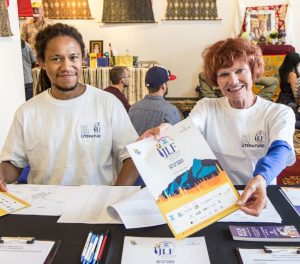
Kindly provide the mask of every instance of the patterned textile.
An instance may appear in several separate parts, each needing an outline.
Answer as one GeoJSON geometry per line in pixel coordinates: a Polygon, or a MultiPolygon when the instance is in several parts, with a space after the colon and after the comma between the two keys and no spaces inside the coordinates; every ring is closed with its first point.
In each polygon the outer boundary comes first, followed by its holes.
{"type": "MultiPolygon", "coordinates": [[[[265,11],[274,10],[275,12],[275,20],[276,30],[281,30],[285,31],[286,29],[285,23],[285,19],[287,11],[288,5],[286,4],[282,5],[275,5],[265,6],[247,7],[246,9],[246,13],[250,13],[253,11],[265,11]]],[[[242,28],[242,32],[245,32],[246,30],[246,17],[245,15],[242,28]]]]}
{"type": "MultiPolygon", "coordinates": [[[[296,129],[294,135],[294,145],[295,151],[297,155],[300,155],[300,130],[298,129],[296,129]]],[[[300,170],[299,173],[300,175],[300,170]]]]}
{"type": "Polygon", "coordinates": [[[91,15],[89,5],[89,1],[87,0],[43,0],[43,6],[46,18],[47,17],[53,19],[91,19],[91,15]]]}
{"type": "MultiPolygon", "coordinates": [[[[279,76],[278,69],[282,63],[285,57],[285,55],[263,55],[265,66],[264,76],[269,76],[276,77],[279,81],[279,76]]],[[[278,86],[275,90],[273,95],[272,98],[273,101],[276,102],[280,92],[280,89],[279,84],[278,86]]],[[[259,87],[258,87],[254,85],[253,88],[254,93],[259,93],[259,87]]]]}
{"type": "Polygon", "coordinates": [[[218,19],[216,0],[168,0],[166,15],[166,20],[214,20],[218,19]]]}
{"type": "MultiPolygon", "coordinates": [[[[131,77],[129,87],[124,91],[125,96],[128,100],[129,104],[133,104],[140,100],[147,94],[148,94],[148,90],[144,83],[146,73],[148,70],[148,68],[128,68],[130,72],[131,77]]],[[[103,89],[110,85],[109,73],[110,67],[100,67],[96,68],[83,68],[81,77],[80,82],[91,85],[98,88],[103,89]]],[[[32,72],[33,73],[34,95],[36,94],[37,88],[37,83],[39,76],[40,68],[34,68],[32,72]]]]}
{"type": "Polygon", "coordinates": [[[102,22],[105,23],[144,23],[155,22],[152,8],[152,4],[151,0],[104,0],[102,22]]]}
{"type": "Polygon", "coordinates": [[[12,36],[12,31],[11,33],[9,18],[7,10],[6,1],[4,0],[0,0],[0,37],[5,37],[12,36]]]}

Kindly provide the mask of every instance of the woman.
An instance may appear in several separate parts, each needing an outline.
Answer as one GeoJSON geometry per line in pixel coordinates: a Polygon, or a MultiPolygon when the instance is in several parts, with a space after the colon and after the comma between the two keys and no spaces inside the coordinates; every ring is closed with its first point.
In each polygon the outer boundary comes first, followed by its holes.
{"type": "Polygon", "coordinates": [[[297,68],[300,62],[300,57],[298,53],[294,52],[289,52],[286,56],[282,64],[279,69],[280,83],[280,87],[281,91],[278,98],[277,102],[280,103],[285,104],[289,106],[294,110],[297,120],[300,120],[300,116],[298,110],[300,102],[299,88],[299,81],[297,85],[297,80],[300,76],[299,72],[297,68]]]}

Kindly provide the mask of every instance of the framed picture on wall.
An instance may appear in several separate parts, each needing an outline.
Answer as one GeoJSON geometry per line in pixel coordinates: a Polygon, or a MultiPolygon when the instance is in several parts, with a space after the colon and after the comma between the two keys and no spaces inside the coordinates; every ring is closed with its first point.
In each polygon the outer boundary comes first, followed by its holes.
{"type": "Polygon", "coordinates": [[[103,40],[91,40],[89,41],[90,47],[90,53],[102,54],[101,55],[102,57],[103,51],[103,40]]]}
{"type": "Polygon", "coordinates": [[[254,11],[246,12],[246,30],[250,35],[252,39],[254,39],[258,40],[261,36],[265,36],[265,37],[272,31],[276,30],[275,21],[275,11],[273,10],[262,10],[256,11],[252,10],[254,11]]]}

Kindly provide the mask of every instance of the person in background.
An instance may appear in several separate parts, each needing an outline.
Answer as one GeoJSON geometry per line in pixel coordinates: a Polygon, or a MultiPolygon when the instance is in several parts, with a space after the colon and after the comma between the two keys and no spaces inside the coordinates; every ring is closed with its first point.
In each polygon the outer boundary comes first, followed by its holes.
{"type": "MultiPolygon", "coordinates": [[[[262,87],[258,94],[256,94],[263,98],[270,101],[273,101],[272,98],[277,87],[279,83],[278,79],[274,77],[261,76],[258,80],[255,81],[255,85],[261,86],[262,87]]],[[[200,98],[215,98],[222,97],[223,95],[221,91],[218,87],[212,86],[206,81],[203,71],[199,75],[199,87],[195,90],[200,93],[200,98]]]]}
{"type": "Polygon", "coordinates": [[[142,100],[132,105],[129,111],[129,115],[130,119],[138,134],[140,135],[148,129],[155,127],[162,123],[169,123],[173,125],[177,123],[182,120],[182,116],[176,106],[169,103],[165,100],[165,96],[167,95],[168,91],[168,82],[176,79],[176,75],[171,75],[169,71],[165,68],[161,66],[154,66],[147,71],[145,79],[145,83],[147,88],[148,88],[149,94],[145,96],[142,100]]]}
{"type": "MultiPolygon", "coordinates": [[[[291,109],[284,105],[271,102],[253,94],[251,85],[261,76],[264,67],[261,50],[258,46],[246,40],[239,38],[230,38],[217,42],[204,50],[203,54],[204,64],[204,73],[208,82],[212,85],[219,87],[224,96],[220,98],[204,98],[198,102],[188,117],[196,126],[203,135],[212,149],[223,168],[228,174],[233,184],[247,185],[237,203],[245,213],[258,216],[266,204],[267,197],[266,192],[266,186],[275,181],[278,174],[287,166],[292,165],[295,161],[295,155],[293,147],[293,137],[295,122],[295,118],[291,109]]],[[[142,139],[151,136],[160,137],[169,125],[164,124],[153,129],[147,131],[139,138],[142,139]]]]}
{"type": "Polygon", "coordinates": [[[300,120],[300,115],[298,111],[300,104],[300,96],[299,92],[300,88],[299,81],[298,82],[300,75],[298,69],[300,62],[300,57],[298,53],[294,52],[289,52],[286,56],[283,62],[279,68],[280,84],[280,93],[277,102],[290,106],[293,110],[298,121],[300,120]]]}
{"type": "Polygon", "coordinates": [[[34,68],[36,63],[36,58],[29,44],[25,42],[25,41],[21,39],[21,49],[22,53],[23,71],[24,79],[25,91],[26,101],[33,97],[33,85],[32,68],[34,68]]]}
{"type": "Polygon", "coordinates": [[[0,157],[0,191],[7,191],[5,182],[12,183],[17,180],[22,169],[29,163],[30,171],[28,177],[28,184],[77,185],[85,184],[102,185],[109,185],[113,184],[126,185],[134,184],[138,174],[136,169],[126,149],[126,145],[135,141],[137,135],[123,106],[114,96],[101,90],[79,82],[81,72],[85,45],[81,35],[74,27],[59,23],[47,27],[36,35],[36,48],[38,61],[50,80],[51,87],[20,106],[17,110],[0,157]],[[113,161],[117,157],[123,164],[118,177],[114,177],[113,161]]]}
{"type": "Polygon", "coordinates": [[[118,66],[114,67],[110,70],[110,78],[112,85],[103,90],[112,94],[118,98],[120,100],[127,112],[129,111],[130,105],[127,99],[124,94],[125,89],[128,88],[130,80],[130,73],[127,67],[118,66]]]}
{"type": "Polygon", "coordinates": [[[35,38],[37,33],[48,25],[52,24],[50,20],[46,19],[44,16],[44,12],[43,7],[41,2],[32,2],[33,18],[30,19],[22,23],[20,28],[21,38],[22,39],[28,43],[29,43],[35,55],[36,55],[35,44],[35,38]]]}

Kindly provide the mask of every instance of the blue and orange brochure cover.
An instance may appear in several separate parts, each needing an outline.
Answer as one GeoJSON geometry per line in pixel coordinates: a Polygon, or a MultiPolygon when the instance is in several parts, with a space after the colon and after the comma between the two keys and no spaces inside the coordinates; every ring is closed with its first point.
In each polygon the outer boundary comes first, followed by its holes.
{"type": "Polygon", "coordinates": [[[237,202],[239,195],[226,173],[222,168],[206,141],[201,134],[190,120],[186,119],[166,130],[162,138],[156,140],[153,138],[148,138],[128,145],[127,148],[139,172],[145,183],[154,197],[157,204],[176,239],[182,239],[211,224],[238,209],[237,202]]]}

